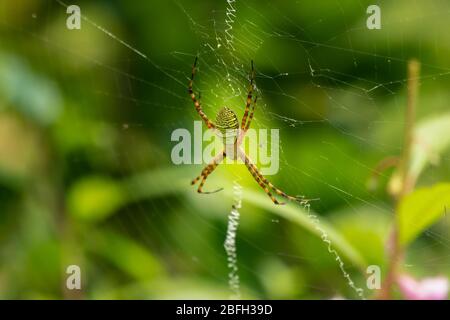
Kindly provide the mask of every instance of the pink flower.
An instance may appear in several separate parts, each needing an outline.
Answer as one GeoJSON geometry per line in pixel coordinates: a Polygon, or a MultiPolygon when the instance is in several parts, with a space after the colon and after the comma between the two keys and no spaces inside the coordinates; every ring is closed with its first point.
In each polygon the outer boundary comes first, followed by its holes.
{"type": "Polygon", "coordinates": [[[400,290],[405,298],[409,300],[443,300],[447,298],[448,290],[449,286],[448,279],[444,277],[440,277],[426,278],[421,280],[417,280],[408,275],[403,274],[398,277],[397,280],[400,290]]]}

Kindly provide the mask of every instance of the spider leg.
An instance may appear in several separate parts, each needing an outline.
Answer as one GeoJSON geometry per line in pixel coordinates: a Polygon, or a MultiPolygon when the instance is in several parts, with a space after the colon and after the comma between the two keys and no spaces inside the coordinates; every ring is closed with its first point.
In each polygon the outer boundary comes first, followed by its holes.
{"type": "Polygon", "coordinates": [[[271,199],[274,204],[279,205],[283,205],[286,203],[280,202],[274,197],[265,183],[260,179],[258,173],[253,170],[251,166],[246,163],[246,166],[249,171],[252,175],[255,180],[265,192],[271,199]]]}
{"type": "Polygon", "coordinates": [[[284,205],[285,203],[280,202],[273,196],[268,187],[268,185],[264,180],[268,182],[262,175],[257,168],[253,165],[248,157],[240,150],[241,152],[240,153],[241,157],[247,168],[252,175],[255,180],[265,192],[271,199],[274,204],[279,205],[284,205]]]}
{"type": "Polygon", "coordinates": [[[307,202],[309,200],[302,198],[304,197],[295,197],[288,195],[283,191],[275,186],[263,176],[259,169],[253,164],[245,153],[244,153],[241,149],[239,153],[241,158],[247,167],[250,172],[254,173],[265,186],[267,186],[280,196],[289,200],[299,202],[303,204],[307,202]]]}
{"type": "Polygon", "coordinates": [[[215,128],[215,126],[213,122],[209,120],[209,119],[202,109],[200,102],[196,97],[195,93],[193,91],[193,82],[196,70],[196,66],[198,58],[197,56],[193,64],[191,78],[189,82],[188,91],[193,102],[196,110],[200,116],[206,124],[209,129],[214,128],[215,128]]]}
{"type": "Polygon", "coordinates": [[[226,155],[225,152],[221,152],[223,153],[218,154],[202,171],[200,175],[193,180],[192,179],[191,185],[192,185],[196,184],[201,178],[201,180],[200,184],[197,190],[198,193],[206,194],[210,194],[218,192],[224,189],[220,188],[216,190],[209,192],[204,192],[202,189],[205,183],[207,178],[216,168],[221,162],[226,155]]]}
{"type": "Polygon", "coordinates": [[[246,124],[250,106],[252,101],[252,96],[254,88],[254,76],[253,59],[251,62],[251,69],[252,67],[250,78],[250,84],[248,92],[247,99],[246,103],[245,110],[241,123],[241,127],[242,131],[244,129],[246,124]]]}
{"type": "Polygon", "coordinates": [[[256,95],[253,103],[252,108],[252,109],[248,118],[248,120],[244,128],[242,130],[241,129],[236,143],[239,147],[243,141],[248,130],[250,126],[250,124],[253,118],[257,100],[257,96],[256,95]]]}
{"type": "Polygon", "coordinates": [[[191,181],[191,185],[192,185],[196,184],[213,165],[214,163],[219,164],[223,159],[226,155],[226,154],[223,150],[222,153],[217,154],[211,161],[202,171],[200,175],[191,181]]]}
{"type": "Polygon", "coordinates": [[[253,118],[255,109],[256,108],[257,98],[259,97],[255,96],[255,98],[253,102],[252,109],[249,116],[247,123],[245,127],[244,132],[246,132],[249,128],[253,118]]]}

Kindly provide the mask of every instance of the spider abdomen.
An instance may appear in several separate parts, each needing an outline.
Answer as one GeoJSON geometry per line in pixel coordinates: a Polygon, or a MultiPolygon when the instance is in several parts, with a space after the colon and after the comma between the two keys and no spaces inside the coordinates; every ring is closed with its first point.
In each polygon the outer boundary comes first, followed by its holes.
{"type": "Polygon", "coordinates": [[[229,156],[232,159],[236,156],[236,144],[237,138],[239,131],[239,124],[238,119],[235,113],[230,109],[226,107],[222,107],[218,112],[216,118],[216,127],[218,130],[218,135],[223,139],[223,143],[225,147],[225,151],[229,156]]]}
{"type": "Polygon", "coordinates": [[[238,119],[235,113],[230,109],[226,107],[222,107],[217,114],[216,119],[216,127],[224,134],[229,130],[239,129],[239,124],[238,119]]]}

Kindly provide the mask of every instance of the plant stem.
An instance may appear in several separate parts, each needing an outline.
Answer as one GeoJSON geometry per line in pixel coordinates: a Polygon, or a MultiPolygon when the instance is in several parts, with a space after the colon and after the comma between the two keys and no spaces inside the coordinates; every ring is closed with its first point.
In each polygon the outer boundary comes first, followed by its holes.
{"type": "Polygon", "coordinates": [[[410,192],[413,188],[414,183],[409,175],[409,171],[411,152],[413,142],[414,128],[417,101],[418,89],[418,80],[420,72],[420,63],[416,60],[410,60],[408,66],[408,98],[405,121],[404,144],[402,160],[402,169],[401,173],[402,177],[402,186],[400,196],[400,198],[410,192]]]}
{"type": "Polygon", "coordinates": [[[409,173],[411,153],[414,135],[414,129],[418,90],[418,81],[420,73],[420,64],[417,60],[413,59],[408,62],[408,80],[407,91],[408,89],[407,105],[405,117],[403,152],[400,164],[401,189],[395,197],[396,204],[395,217],[392,232],[389,241],[388,254],[389,252],[389,264],[386,278],[378,298],[383,299],[387,299],[391,298],[391,293],[392,287],[396,280],[398,269],[404,257],[404,251],[399,242],[399,229],[398,216],[399,206],[403,197],[409,193],[414,187],[415,182],[409,173]]]}

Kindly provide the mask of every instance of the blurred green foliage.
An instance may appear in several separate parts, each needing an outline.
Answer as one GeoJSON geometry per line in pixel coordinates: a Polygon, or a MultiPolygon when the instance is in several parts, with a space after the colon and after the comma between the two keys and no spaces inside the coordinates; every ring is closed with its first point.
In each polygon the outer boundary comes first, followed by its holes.
{"type": "Polygon", "coordinates": [[[407,244],[416,238],[422,231],[426,229],[438,220],[446,210],[446,206],[450,201],[450,184],[446,183],[447,184],[437,184],[430,188],[421,188],[410,194],[402,200],[398,213],[400,240],[404,245],[407,244]]]}
{"type": "Polygon", "coordinates": [[[54,0],[1,1],[0,12],[0,298],[134,298],[155,299],[178,298],[229,298],[227,259],[223,248],[228,214],[233,203],[232,182],[236,180],[244,187],[237,247],[242,296],[246,298],[324,299],[335,296],[356,297],[304,208],[291,204],[276,208],[242,166],[220,166],[208,180],[209,187],[224,186],[226,191],[208,196],[198,195],[188,182],[202,170],[200,165],[175,167],[170,159],[172,129],[184,127],[192,130],[192,121],[199,119],[187,94],[187,81],[194,55],[201,53],[196,90],[202,90],[202,100],[210,117],[225,103],[242,115],[250,58],[256,62],[258,90],[262,97],[255,115],[256,128],[280,128],[282,149],[279,174],[268,178],[288,192],[314,198],[309,213],[317,216],[356,284],[372,294],[365,286],[366,266],[376,264],[386,270],[386,246],[396,207],[386,191],[391,171],[381,173],[376,189],[366,188],[376,165],[384,157],[401,152],[406,96],[406,63],[412,56],[422,62],[416,133],[419,138],[413,146],[412,169],[420,187],[400,204],[401,240],[409,244],[405,264],[413,267],[406,270],[417,275],[450,274],[448,244],[448,183],[450,177],[449,126],[450,4],[446,0],[378,1],[382,10],[382,30],[370,31],[365,28],[367,1],[238,1],[234,27],[235,53],[242,65],[234,86],[240,93],[230,94],[217,78],[227,81],[225,69],[217,67],[217,55],[204,44],[214,44],[217,36],[224,37],[226,1],[75,1],[90,20],[112,32],[116,40],[84,20],[80,31],[65,28],[66,9],[54,0]],[[82,271],[82,290],[75,292],[64,289],[67,265],[78,264],[82,271]],[[119,38],[146,55],[148,60],[120,43],[119,38]]]}

